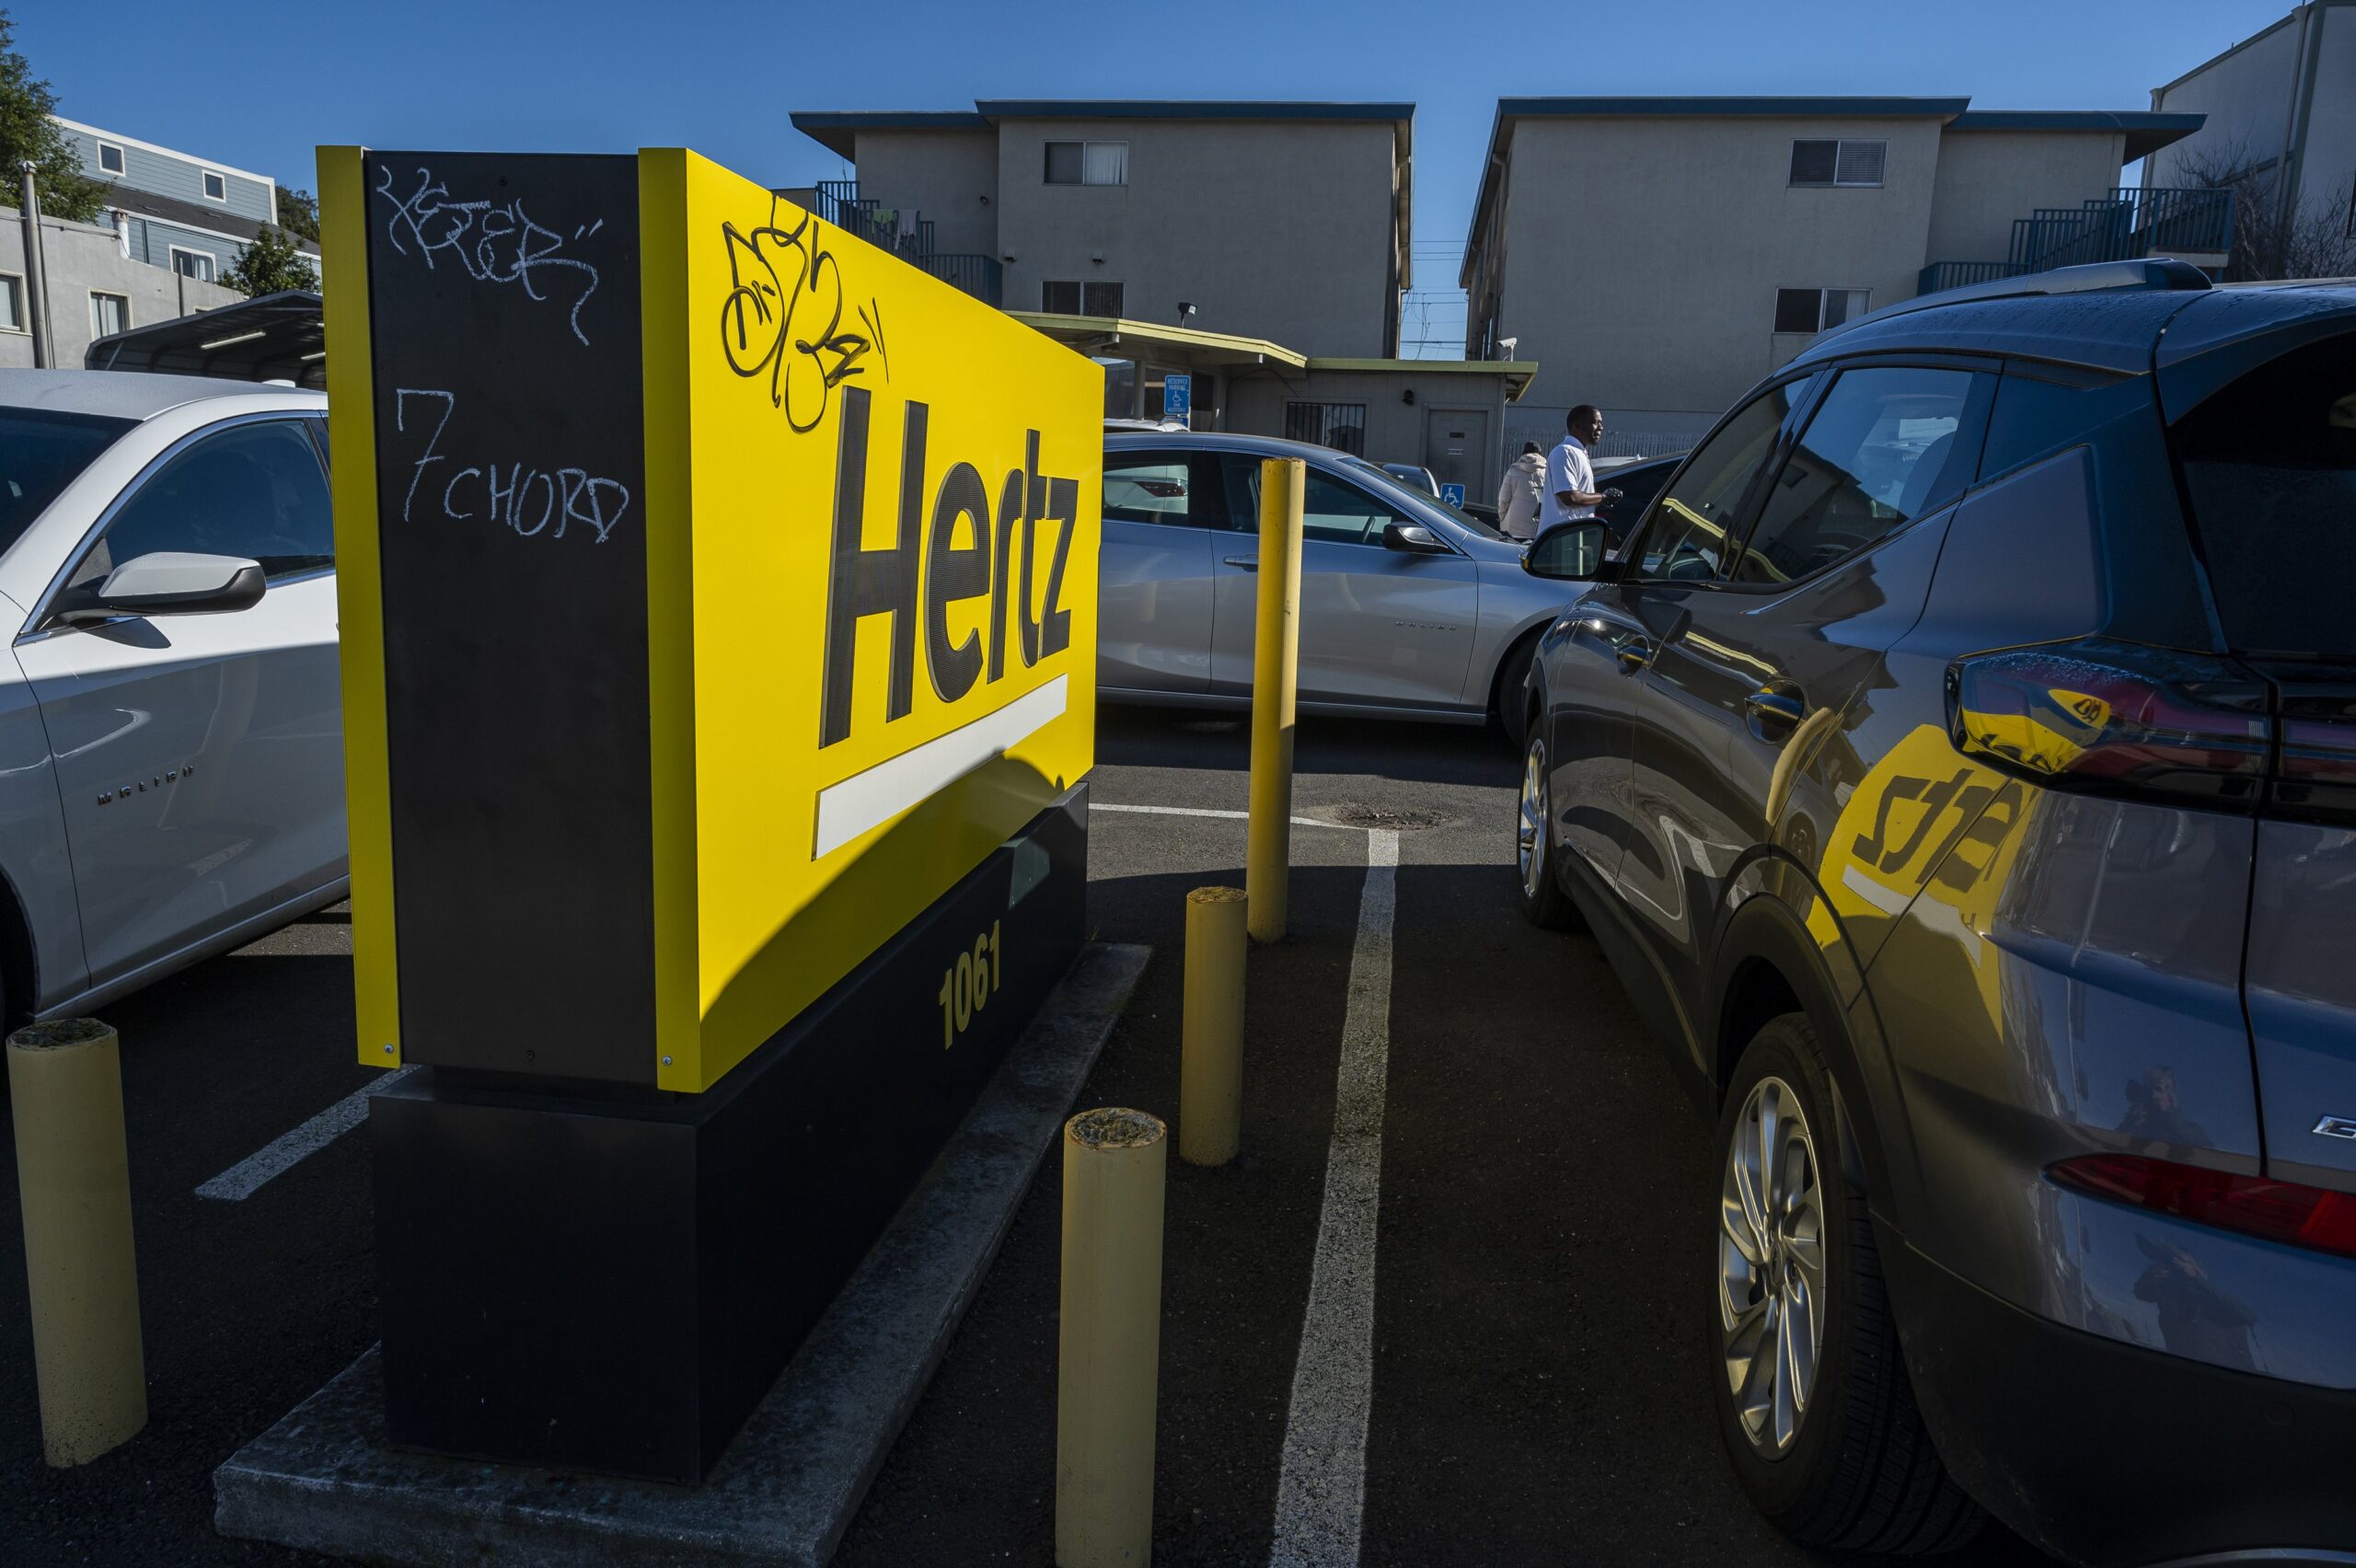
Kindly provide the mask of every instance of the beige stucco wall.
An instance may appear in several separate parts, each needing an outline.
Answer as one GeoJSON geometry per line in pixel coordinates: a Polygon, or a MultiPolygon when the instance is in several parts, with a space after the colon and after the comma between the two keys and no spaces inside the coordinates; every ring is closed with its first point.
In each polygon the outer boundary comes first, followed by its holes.
{"type": "MultiPolygon", "coordinates": [[[[55,336],[54,365],[79,369],[93,336],[90,294],[95,289],[129,298],[129,328],[143,327],[242,300],[245,296],[230,289],[182,277],[174,271],[122,257],[115,229],[44,218],[42,249],[46,265],[51,324],[55,336]]],[[[17,210],[0,207],[0,272],[18,278],[28,326],[34,307],[24,259],[23,225],[17,210]]],[[[34,361],[30,330],[0,330],[0,368],[32,368],[34,361]]]]}
{"type": "Polygon", "coordinates": [[[1426,438],[1427,415],[1433,410],[1472,409],[1486,413],[1485,448],[1472,457],[1469,500],[1491,502],[1503,467],[1501,452],[1506,409],[1504,376],[1478,372],[1299,371],[1238,373],[1228,384],[1224,430],[1276,436],[1285,434],[1286,404],[1290,401],[1362,403],[1367,407],[1365,456],[1375,462],[1426,463],[1426,438]],[[1415,396],[1413,405],[1403,399],[1409,391],[1415,396]]]}
{"type": "Polygon", "coordinates": [[[934,241],[937,250],[999,256],[997,137],[989,128],[938,131],[860,131],[854,142],[860,194],[892,207],[913,206],[936,225],[934,241]]]}
{"type": "Polygon", "coordinates": [[[1134,318],[1176,325],[1181,300],[1196,305],[1189,328],[1271,340],[1310,355],[1379,356],[1397,307],[1389,275],[1393,238],[1394,130],[1389,124],[1301,121],[1009,121],[998,129],[998,232],[1010,309],[1039,309],[1042,280],[1118,281],[1125,285],[1125,313],[1134,318]],[[1129,144],[1126,186],[1048,186],[1044,179],[1045,141],[1122,140],[1129,144]]]}
{"type": "Polygon", "coordinates": [[[2085,201],[2099,199],[2119,185],[2125,137],[2119,133],[1948,130],[1941,138],[1925,261],[1993,261],[2007,258],[2014,222],[2042,207],[2075,208],[2085,201]]]}
{"type": "Polygon", "coordinates": [[[2294,14],[2182,81],[2154,92],[2153,109],[2171,112],[2200,112],[2209,118],[2199,131],[2146,159],[2145,185],[2173,187],[2197,183],[2184,175],[2185,165],[2223,161],[2235,151],[2244,164],[2262,163],[2281,154],[2290,132],[2290,101],[2296,77],[2301,29],[2294,14]]]}
{"type": "Polygon", "coordinates": [[[1784,287],[1870,289],[1875,306],[1910,296],[1925,257],[1940,132],[1934,119],[1576,118],[1523,120],[1514,128],[1500,335],[1518,337],[1517,356],[1540,360],[1542,372],[1523,402],[1526,417],[1585,401],[1622,413],[1718,411],[1778,362],[1772,329],[1776,291],[1784,287]],[[1795,189],[1788,184],[1792,141],[1807,136],[1887,140],[1885,184],[1870,189],[1795,189]]]}
{"type": "Polygon", "coordinates": [[[2300,197],[2310,213],[2356,194],[2356,6],[2334,6],[2320,11],[2321,31],[2317,45],[2316,85],[2306,132],[2300,197]]]}

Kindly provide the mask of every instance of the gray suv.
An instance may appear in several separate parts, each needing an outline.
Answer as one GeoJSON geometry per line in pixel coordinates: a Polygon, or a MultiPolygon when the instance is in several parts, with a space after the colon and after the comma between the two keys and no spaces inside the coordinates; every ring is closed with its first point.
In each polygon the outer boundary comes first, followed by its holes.
{"type": "Polygon", "coordinates": [[[1802,1543],[1909,1552],[1960,1545],[1991,1512],[2049,1551],[2085,1563],[2356,1562],[2356,286],[2217,288],[2179,262],[2070,269],[1909,302],[1826,335],[1731,411],[1668,483],[1617,559],[1577,525],[1536,542],[1527,570],[1591,582],[1543,633],[1526,687],[1519,851],[1525,913],[1543,925],[1583,917],[1674,1062],[1715,1113],[1720,1194],[1692,1284],[1709,1297],[1708,1371],[1730,1461],[1758,1507],[1802,1543]]]}

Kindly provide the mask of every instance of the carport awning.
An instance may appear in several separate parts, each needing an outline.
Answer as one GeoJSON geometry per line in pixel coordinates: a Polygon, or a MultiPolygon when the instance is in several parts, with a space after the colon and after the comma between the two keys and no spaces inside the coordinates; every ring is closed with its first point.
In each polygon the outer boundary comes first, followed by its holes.
{"type": "Polygon", "coordinates": [[[1008,313],[1015,319],[1082,353],[1130,359],[1149,356],[1195,368],[1245,367],[1274,363],[1299,370],[1308,363],[1307,356],[1267,340],[1120,318],[1015,311],[1008,313]]]}
{"type": "Polygon", "coordinates": [[[1309,372],[1351,372],[1416,375],[1458,374],[1497,376],[1502,379],[1506,401],[1518,401],[1539,371],[1538,361],[1488,361],[1318,357],[1306,362],[1309,372]]]}
{"type": "Polygon", "coordinates": [[[286,291],[98,339],[86,352],[85,368],[203,375],[256,381],[283,380],[323,390],[326,344],[320,294],[308,291],[286,291]]]}

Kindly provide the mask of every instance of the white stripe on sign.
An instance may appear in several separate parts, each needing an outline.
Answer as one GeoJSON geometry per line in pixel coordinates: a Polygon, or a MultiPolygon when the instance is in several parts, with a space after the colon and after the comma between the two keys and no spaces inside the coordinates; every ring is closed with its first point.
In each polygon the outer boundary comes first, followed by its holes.
{"type": "Polygon", "coordinates": [[[1066,711],[1068,676],[1059,675],[1003,707],[818,791],[814,859],[821,859],[918,803],[964,775],[1001,755],[1066,711]]]}
{"type": "Polygon", "coordinates": [[[368,1100],[392,1087],[415,1069],[403,1067],[385,1073],[195,1190],[197,1197],[226,1201],[243,1201],[263,1185],[359,1124],[366,1115],[368,1100]]]}
{"type": "Polygon", "coordinates": [[[1365,1490],[1365,1463],[1371,1396],[1379,1189],[1388,1063],[1388,1014],[1392,983],[1398,834],[1391,829],[1369,831],[1369,863],[1352,961],[1321,1221],[1285,1435],[1271,1557],[1272,1568],[1355,1568],[1359,1555],[1365,1490]]]}

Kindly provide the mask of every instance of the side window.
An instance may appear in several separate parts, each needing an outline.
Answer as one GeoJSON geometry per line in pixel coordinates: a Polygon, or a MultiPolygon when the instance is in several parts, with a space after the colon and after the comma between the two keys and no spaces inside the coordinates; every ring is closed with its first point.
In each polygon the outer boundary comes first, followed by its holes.
{"type": "Polygon", "coordinates": [[[2149,392],[2128,379],[2090,386],[2074,386],[2008,370],[1997,386],[1979,470],[1982,477],[1991,478],[2080,444],[2097,427],[2139,407],[2149,408],[2149,392]]]}
{"type": "Polygon", "coordinates": [[[327,483],[310,437],[294,420],[241,425],[204,438],[177,455],[144,482],[121,508],[69,579],[68,588],[95,586],[123,562],[157,551],[192,552],[254,559],[271,580],[334,566],[332,515],[327,483]]]}
{"type": "Polygon", "coordinates": [[[1303,544],[1322,540],[1340,543],[1380,545],[1384,525],[1394,520],[1404,521],[1395,510],[1357,488],[1311,468],[1307,472],[1303,501],[1303,544]]]}
{"type": "MultiPolygon", "coordinates": [[[[1413,521],[1361,490],[1311,467],[1307,470],[1303,500],[1303,544],[1319,541],[1380,546],[1384,525],[1392,521],[1413,521]]],[[[1257,532],[1260,459],[1240,455],[1230,458],[1228,487],[1231,506],[1246,529],[1257,532]]]]}
{"type": "Polygon", "coordinates": [[[1107,453],[1104,464],[1103,513],[1104,521],[1224,529],[1228,525],[1226,499],[1215,455],[1168,450],[1107,453]]]}
{"type": "Polygon", "coordinates": [[[1675,481],[1662,491],[1634,556],[1635,581],[1678,582],[1715,578],[1727,553],[1728,529],[1738,524],[1736,514],[1753,479],[1772,454],[1779,432],[1803,381],[1785,384],[1752,401],[1692,455],[1675,481]]]}
{"type": "Polygon", "coordinates": [[[1758,522],[1731,574],[1738,582],[1773,583],[1800,579],[1853,555],[1960,492],[1976,466],[1976,444],[1963,435],[1975,378],[1969,371],[1890,367],[1844,371],[1811,415],[1807,430],[1767,490],[1758,522]]]}

